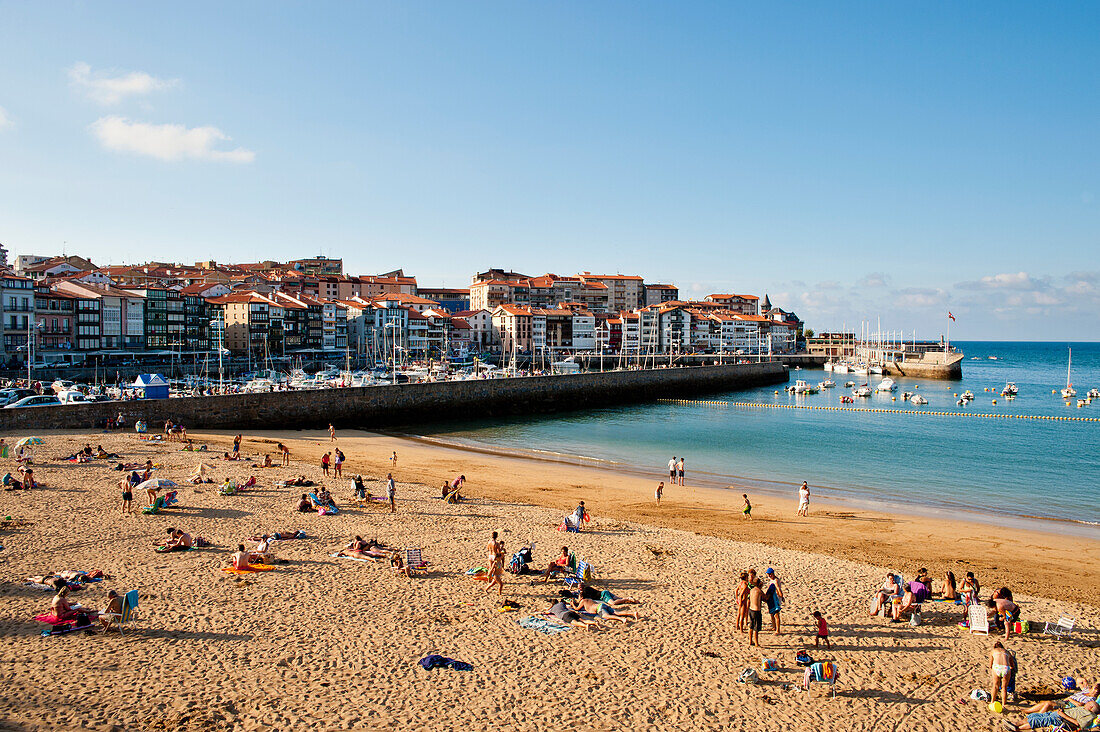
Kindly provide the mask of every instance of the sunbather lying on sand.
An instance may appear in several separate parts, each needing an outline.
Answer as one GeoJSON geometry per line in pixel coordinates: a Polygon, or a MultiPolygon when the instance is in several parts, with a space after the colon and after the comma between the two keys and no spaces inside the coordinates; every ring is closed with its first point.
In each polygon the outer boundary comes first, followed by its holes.
{"type": "Polygon", "coordinates": [[[636,610],[617,610],[608,604],[582,597],[574,600],[570,604],[574,610],[596,615],[602,619],[607,620],[617,620],[625,623],[629,621],[626,616],[632,614],[635,620],[638,616],[636,610]]]}
{"type": "Polygon", "coordinates": [[[373,539],[369,541],[364,540],[361,536],[355,536],[353,540],[342,550],[336,553],[340,556],[362,559],[392,559],[398,556],[398,552],[379,543],[373,539]]]}
{"type": "Polygon", "coordinates": [[[579,587],[579,597],[596,601],[611,605],[613,607],[619,607],[631,604],[642,604],[639,600],[632,598],[619,598],[608,590],[598,590],[582,582],[579,587]]]}
{"type": "Polygon", "coordinates": [[[571,608],[563,601],[558,601],[545,612],[551,614],[561,622],[567,625],[584,627],[590,630],[597,624],[597,621],[584,619],[578,612],[571,608]]]}
{"type": "Polygon", "coordinates": [[[1063,708],[1059,702],[1047,700],[1038,703],[1024,710],[1026,718],[1016,723],[1006,720],[1003,725],[1010,731],[1039,729],[1046,727],[1063,727],[1069,729],[1081,729],[1090,723],[1100,712],[1100,708],[1095,701],[1089,702],[1082,706],[1063,708]]]}

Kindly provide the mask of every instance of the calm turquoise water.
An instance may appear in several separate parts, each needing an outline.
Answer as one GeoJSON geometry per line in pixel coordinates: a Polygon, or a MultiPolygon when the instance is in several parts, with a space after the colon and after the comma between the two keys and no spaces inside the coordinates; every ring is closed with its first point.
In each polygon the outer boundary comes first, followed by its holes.
{"type": "MultiPolygon", "coordinates": [[[[807,479],[817,495],[897,510],[908,503],[934,509],[1065,519],[1100,526],[1097,480],[1100,476],[1100,422],[1066,422],[964,418],[661,404],[645,404],[554,416],[442,425],[428,434],[449,440],[517,450],[541,450],[618,463],[661,476],[671,455],[685,456],[689,478],[767,492],[780,490],[794,498],[794,486],[807,479]]],[[[943,382],[898,378],[897,402],[882,393],[855,404],[903,409],[1100,417],[1100,399],[1085,408],[1068,407],[1052,391],[1066,385],[1067,345],[1073,347],[1073,381],[1079,397],[1100,384],[1100,344],[974,342],[957,344],[966,354],[962,382],[943,382]],[[919,392],[930,401],[926,407],[911,407],[899,397],[906,390],[919,392]],[[998,395],[1008,379],[1017,383],[1021,394],[1012,402],[998,395]],[[956,407],[954,393],[970,389],[978,398],[968,407],[956,407]]],[[[709,398],[783,404],[839,405],[844,381],[865,378],[852,374],[836,375],[837,388],[800,398],[770,388],[733,392],[709,398]]],[[[822,370],[792,371],[791,376],[816,383],[826,377],[822,370]]],[[[870,376],[873,387],[882,377],[870,376]]]]}

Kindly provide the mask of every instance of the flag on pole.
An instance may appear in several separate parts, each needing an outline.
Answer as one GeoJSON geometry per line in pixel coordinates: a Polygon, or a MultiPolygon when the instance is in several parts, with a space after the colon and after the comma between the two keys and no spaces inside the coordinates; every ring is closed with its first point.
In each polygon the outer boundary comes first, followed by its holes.
{"type": "Polygon", "coordinates": [[[957,320],[956,319],[954,315],[949,311],[948,313],[948,317],[953,321],[957,320]]]}

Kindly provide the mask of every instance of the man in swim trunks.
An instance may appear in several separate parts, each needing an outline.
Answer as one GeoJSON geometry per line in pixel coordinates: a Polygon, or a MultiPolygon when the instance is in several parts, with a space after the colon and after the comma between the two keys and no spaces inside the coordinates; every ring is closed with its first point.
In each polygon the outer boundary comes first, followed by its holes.
{"type": "Polygon", "coordinates": [[[762,605],[764,597],[761,579],[756,579],[749,589],[748,598],[749,640],[750,645],[760,646],[759,634],[762,628],[762,605]]]}
{"type": "Polygon", "coordinates": [[[781,630],[780,613],[784,596],[781,582],[774,572],[774,569],[769,567],[765,572],[769,580],[769,584],[765,592],[765,597],[772,622],[774,632],[778,636],[781,630]]]}
{"type": "Polygon", "coordinates": [[[616,620],[624,623],[628,622],[627,614],[633,613],[634,619],[638,619],[637,611],[623,610],[623,614],[619,614],[610,604],[582,597],[573,600],[571,604],[574,610],[596,615],[600,618],[606,620],[616,620]]]}
{"type": "Polygon", "coordinates": [[[1070,729],[1081,729],[1093,721],[1100,712],[1100,708],[1095,701],[1088,702],[1082,706],[1061,708],[1057,702],[1047,700],[1041,702],[1023,711],[1027,718],[1015,724],[1006,720],[1003,725],[1013,732],[1020,730],[1031,730],[1060,725],[1066,726],[1070,729]]]}

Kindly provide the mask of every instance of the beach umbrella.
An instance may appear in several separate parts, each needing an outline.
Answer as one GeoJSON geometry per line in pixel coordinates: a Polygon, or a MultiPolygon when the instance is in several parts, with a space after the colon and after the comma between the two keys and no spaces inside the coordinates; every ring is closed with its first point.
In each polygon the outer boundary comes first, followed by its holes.
{"type": "Polygon", "coordinates": [[[25,446],[32,445],[43,445],[43,440],[38,437],[25,437],[17,442],[14,447],[17,449],[25,446]]]}
{"type": "Polygon", "coordinates": [[[177,483],[168,479],[158,478],[152,478],[154,479],[147,480],[135,486],[135,490],[143,490],[167,488],[168,487],[176,487],[177,483]]]}

